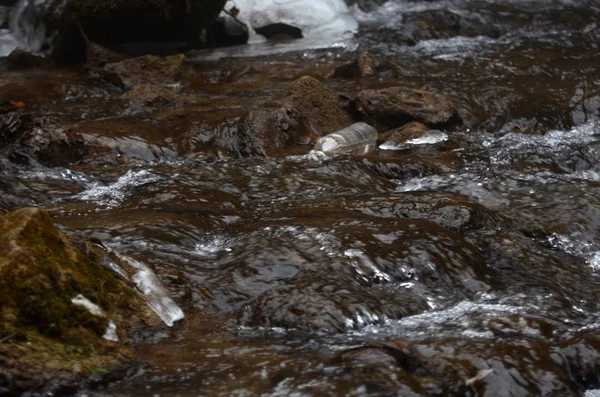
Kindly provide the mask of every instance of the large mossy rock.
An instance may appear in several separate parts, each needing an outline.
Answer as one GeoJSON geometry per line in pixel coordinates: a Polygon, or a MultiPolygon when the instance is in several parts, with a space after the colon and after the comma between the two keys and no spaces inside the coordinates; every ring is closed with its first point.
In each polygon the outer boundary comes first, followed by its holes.
{"type": "Polygon", "coordinates": [[[47,36],[53,38],[51,47],[46,49],[52,57],[64,63],[82,61],[85,54],[85,42],[81,29],[90,41],[112,48],[128,43],[155,43],[155,48],[160,48],[159,43],[181,43],[188,47],[198,47],[225,4],[226,0],[133,0],[129,1],[111,0],[47,0],[43,2],[31,2],[24,14],[34,24],[43,23],[46,27],[47,36]]]}
{"type": "Polygon", "coordinates": [[[72,387],[94,372],[108,372],[132,360],[133,356],[128,347],[135,333],[143,328],[161,326],[160,319],[153,313],[139,293],[132,288],[131,284],[99,262],[108,260],[106,254],[86,242],[72,238],[55,227],[46,211],[35,208],[24,208],[0,217],[0,385],[14,394],[24,390],[55,391],[72,387]],[[84,307],[73,303],[72,299],[81,294],[104,312],[103,316],[94,314],[84,307]],[[119,342],[103,339],[110,321],[115,323],[119,342]]]}
{"type": "Polygon", "coordinates": [[[286,89],[283,95],[282,102],[287,109],[292,109],[298,112],[301,117],[308,122],[318,135],[325,135],[344,128],[353,123],[353,119],[351,115],[343,109],[343,101],[342,97],[311,76],[304,76],[292,82],[286,89]]]}

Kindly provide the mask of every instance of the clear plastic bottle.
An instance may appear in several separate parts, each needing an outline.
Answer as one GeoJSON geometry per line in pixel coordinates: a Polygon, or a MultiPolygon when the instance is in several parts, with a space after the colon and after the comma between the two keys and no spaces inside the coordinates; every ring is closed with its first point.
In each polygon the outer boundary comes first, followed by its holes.
{"type": "Polygon", "coordinates": [[[351,125],[338,131],[322,137],[318,139],[315,145],[314,150],[330,155],[341,154],[348,154],[363,155],[375,148],[378,134],[375,128],[363,122],[359,122],[351,125]]]}

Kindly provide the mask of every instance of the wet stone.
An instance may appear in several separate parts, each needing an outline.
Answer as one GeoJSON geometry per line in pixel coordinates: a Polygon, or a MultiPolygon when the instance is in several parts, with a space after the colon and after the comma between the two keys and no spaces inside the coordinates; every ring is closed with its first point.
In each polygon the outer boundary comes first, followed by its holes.
{"type": "Polygon", "coordinates": [[[405,142],[412,139],[417,138],[425,134],[425,133],[431,129],[426,125],[422,123],[414,121],[416,122],[411,122],[403,126],[389,131],[385,133],[380,135],[379,139],[386,143],[397,144],[405,142]]]}
{"type": "Polygon", "coordinates": [[[126,104],[126,108],[123,112],[124,116],[136,115],[150,112],[158,110],[174,109],[182,107],[186,104],[190,104],[194,102],[193,98],[182,96],[178,94],[174,90],[164,86],[154,85],[141,85],[131,90],[120,96],[120,101],[126,104]]]}
{"type": "Polygon", "coordinates": [[[0,139],[4,146],[5,155],[14,163],[32,165],[38,163],[51,166],[65,165],[82,160],[89,152],[80,133],[60,125],[53,119],[49,117],[35,117],[29,114],[19,114],[12,113],[0,116],[0,120],[4,121],[0,126],[0,139]]]}
{"type": "Polygon", "coordinates": [[[353,119],[348,113],[341,109],[341,100],[340,96],[332,91],[324,85],[314,78],[306,76],[293,82],[288,86],[283,95],[282,101],[285,107],[289,109],[295,109],[301,117],[305,119],[317,136],[325,135],[341,129],[353,123],[353,119]]]}
{"type": "Polygon", "coordinates": [[[367,325],[384,323],[387,319],[395,319],[421,312],[427,308],[426,302],[414,294],[404,291],[399,291],[395,293],[388,293],[374,289],[369,290],[364,288],[359,291],[353,284],[331,284],[303,288],[295,287],[286,287],[270,290],[260,296],[244,309],[241,324],[251,326],[278,327],[309,332],[326,333],[338,333],[361,328],[367,325]]]}
{"type": "Polygon", "coordinates": [[[262,157],[276,155],[278,151],[302,143],[306,144],[314,139],[312,133],[304,124],[302,120],[294,111],[283,108],[275,108],[271,109],[260,109],[251,111],[236,122],[226,122],[224,128],[220,128],[214,142],[216,146],[228,151],[235,157],[262,157]]]}
{"type": "Polygon", "coordinates": [[[474,17],[469,14],[459,14],[451,11],[443,10],[427,10],[427,11],[407,13],[403,19],[402,31],[407,40],[414,44],[424,40],[441,39],[445,39],[460,36],[470,37],[479,36],[498,37],[501,32],[499,28],[482,17],[474,17]]]}
{"type": "Polygon", "coordinates": [[[125,90],[129,90],[139,85],[158,84],[175,84],[179,82],[183,76],[186,66],[185,55],[175,55],[162,58],[156,56],[148,55],[129,59],[114,63],[109,63],[104,66],[103,77],[108,81],[120,87],[125,90]]]}
{"type": "Polygon", "coordinates": [[[442,127],[457,121],[458,117],[457,111],[453,104],[444,96],[426,91],[404,87],[394,87],[378,90],[363,90],[357,96],[355,105],[358,111],[368,120],[373,120],[379,128],[396,128],[412,121],[418,121],[432,127],[442,127]]]}
{"type": "Polygon", "coordinates": [[[331,76],[334,78],[358,79],[373,78],[396,78],[403,75],[403,69],[400,65],[368,52],[362,52],[351,62],[340,66],[335,69],[331,76]]]}
{"type": "Polygon", "coordinates": [[[415,219],[426,219],[432,221],[445,228],[463,232],[480,229],[484,227],[491,227],[502,223],[501,217],[480,204],[465,196],[448,193],[422,192],[405,192],[385,198],[374,198],[362,202],[362,211],[368,214],[385,217],[395,217],[415,219]]]}

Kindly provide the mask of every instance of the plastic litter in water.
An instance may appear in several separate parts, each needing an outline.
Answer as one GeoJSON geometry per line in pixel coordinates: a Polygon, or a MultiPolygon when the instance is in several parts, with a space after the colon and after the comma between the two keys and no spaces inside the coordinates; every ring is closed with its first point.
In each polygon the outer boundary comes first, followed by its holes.
{"type": "Polygon", "coordinates": [[[363,122],[359,122],[338,131],[322,137],[318,139],[313,150],[331,155],[340,154],[350,154],[363,155],[375,148],[378,134],[375,128],[363,122]]]}

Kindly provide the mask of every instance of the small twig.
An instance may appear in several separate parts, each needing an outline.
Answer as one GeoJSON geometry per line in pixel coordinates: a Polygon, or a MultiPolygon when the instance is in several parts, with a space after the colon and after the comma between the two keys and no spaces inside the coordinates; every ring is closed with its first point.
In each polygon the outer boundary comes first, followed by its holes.
{"type": "Polygon", "coordinates": [[[0,338],[0,343],[3,343],[7,341],[15,336],[16,336],[16,334],[13,334],[9,335],[1,339],[0,338]]]}
{"type": "Polygon", "coordinates": [[[84,40],[88,45],[90,44],[90,40],[89,39],[85,33],[80,23],[77,18],[75,18],[75,22],[84,40]]]}
{"type": "Polygon", "coordinates": [[[248,31],[248,28],[246,24],[238,19],[236,15],[229,11],[224,8],[222,11],[228,15],[233,18],[233,20],[239,24],[247,31],[248,31]]]}

